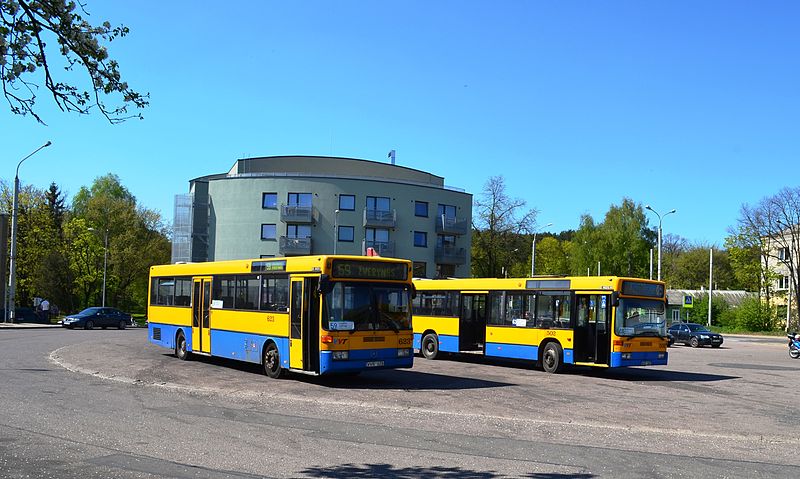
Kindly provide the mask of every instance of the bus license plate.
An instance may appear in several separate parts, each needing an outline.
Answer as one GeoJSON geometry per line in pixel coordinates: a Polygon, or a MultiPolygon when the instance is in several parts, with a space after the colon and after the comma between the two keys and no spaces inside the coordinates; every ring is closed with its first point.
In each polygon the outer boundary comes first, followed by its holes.
{"type": "Polygon", "coordinates": [[[377,367],[384,366],[384,361],[368,361],[370,362],[366,362],[366,367],[377,367]]]}

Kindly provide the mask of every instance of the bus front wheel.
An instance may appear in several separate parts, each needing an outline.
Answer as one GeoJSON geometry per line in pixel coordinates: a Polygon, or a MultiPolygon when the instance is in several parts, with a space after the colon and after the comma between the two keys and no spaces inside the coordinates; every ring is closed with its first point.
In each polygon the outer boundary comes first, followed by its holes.
{"type": "Polygon", "coordinates": [[[545,347],[542,356],[542,366],[544,371],[548,373],[557,373],[561,371],[562,365],[563,349],[557,342],[550,342],[545,347]]]}
{"type": "Polygon", "coordinates": [[[435,359],[439,352],[438,336],[434,333],[430,333],[425,335],[422,339],[421,344],[421,352],[424,358],[429,359],[435,359]]]}
{"type": "Polygon", "coordinates": [[[278,349],[274,343],[270,343],[264,350],[263,365],[264,371],[267,376],[274,379],[277,379],[281,377],[283,373],[283,369],[280,364],[280,357],[278,349]]]}

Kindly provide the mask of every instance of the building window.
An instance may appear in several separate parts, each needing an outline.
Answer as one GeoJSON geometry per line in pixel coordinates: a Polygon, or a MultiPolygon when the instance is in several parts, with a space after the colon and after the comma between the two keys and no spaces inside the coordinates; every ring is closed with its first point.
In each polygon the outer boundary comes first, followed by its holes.
{"type": "Polygon", "coordinates": [[[289,193],[287,198],[288,206],[312,207],[312,193],[289,193]]]}
{"type": "Polygon", "coordinates": [[[450,248],[455,247],[456,238],[455,235],[437,235],[437,247],[444,248],[450,248]]]}
{"type": "Polygon", "coordinates": [[[441,217],[452,219],[456,218],[456,206],[450,205],[439,204],[437,211],[437,218],[443,218],[441,217]]]}
{"type": "Polygon", "coordinates": [[[276,224],[261,224],[261,240],[276,240],[276,224]]]}
{"type": "Polygon", "coordinates": [[[268,193],[262,193],[262,208],[267,209],[277,209],[277,193],[272,192],[268,193]]]}
{"type": "Polygon", "coordinates": [[[355,195],[339,195],[339,210],[348,211],[355,211],[355,195]]]}
{"type": "Polygon", "coordinates": [[[413,276],[419,278],[427,278],[427,267],[426,262],[419,262],[415,261],[413,264],[413,276]]]}
{"type": "Polygon", "coordinates": [[[414,231],[414,246],[417,247],[427,247],[427,234],[426,232],[414,231]]]}
{"type": "Polygon", "coordinates": [[[388,243],[389,239],[389,229],[365,228],[365,238],[367,242],[388,243]]]}
{"type": "Polygon", "coordinates": [[[377,197],[367,196],[366,199],[366,209],[373,211],[390,211],[390,198],[386,197],[377,197]]]}
{"type": "Polygon", "coordinates": [[[436,278],[446,278],[455,276],[455,269],[456,269],[455,265],[445,264],[436,264],[436,278]]]}
{"type": "Polygon", "coordinates": [[[354,242],[354,226],[338,226],[338,241],[345,242],[354,242]]]}
{"type": "Polygon", "coordinates": [[[261,253],[260,258],[273,258],[276,256],[273,254],[262,254],[261,253]]]}
{"type": "Polygon", "coordinates": [[[790,259],[789,248],[787,247],[780,247],[778,253],[779,260],[783,261],[787,261],[790,259]]]}
{"type": "Polygon", "coordinates": [[[788,289],[789,287],[789,276],[783,276],[779,278],[779,282],[778,289],[788,289]]]}
{"type": "Polygon", "coordinates": [[[680,310],[676,309],[673,309],[672,312],[672,321],[673,323],[678,322],[680,322],[680,310]]]}
{"type": "Polygon", "coordinates": [[[307,238],[311,237],[311,225],[287,224],[287,237],[292,239],[307,238]]]}
{"type": "Polygon", "coordinates": [[[427,202],[419,201],[415,201],[415,216],[420,217],[428,217],[428,204],[427,202]]]}

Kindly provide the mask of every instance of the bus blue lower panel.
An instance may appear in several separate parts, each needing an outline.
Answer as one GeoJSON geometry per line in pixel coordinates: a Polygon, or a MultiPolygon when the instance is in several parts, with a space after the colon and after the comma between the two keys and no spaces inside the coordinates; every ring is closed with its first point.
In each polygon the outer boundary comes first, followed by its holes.
{"type": "Polygon", "coordinates": [[[658,365],[667,365],[668,357],[668,352],[635,352],[627,353],[613,352],[611,355],[611,367],[641,366],[658,365]],[[623,359],[623,355],[627,356],[623,359]]]}
{"type": "Polygon", "coordinates": [[[277,345],[281,362],[281,366],[285,368],[289,368],[289,344],[287,338],[268,336],[256,334],[213,329],[210,331],[211,339],[211,355],[216,356],[259,364],[261,364],[263,347],[266,341],[271,340],[277,345]]]}
{"type": "MultiPolygon", "coordinates": [[[[439,350],[442,352],[459,352],[459,341],[457,336],[447,335],[438,335],[439,343],[439,350]]],[[[419,333],[414,333],[413,346],[414,349],[421,350],[421,339],[422,335],[419,333]]]]}
{"type": "MultiPolygon", "coordinates": [[[[537,361],[539,356],[539,350],[538,346],[528,345],[521,345],[497,343],[486,343],[485,350],[485,355],[488,356],[537,361]]],[[[574,363],[573,353],[573,349],[563,349],[563,364],[570,364],[574,363]]]]}
{"type": "Polygon", "coordinates": [[[176,334],[178,330],[182,330],[186,339],[187,346],[187,350],[191,352],[192,336],[192,331],[191,327],[171,325],[170,324],[154,323],[148,323],[148,338],[151,343],[174,350],[176,341],[176,334]]]}
{"type": "Polygon", "coordinates": [[[351,350],[348,352],[349,356],[347,360],[334,360],[332,357],[332,351],[322,351],[320,357],[320,374],[333,373],[341,373],[365,370],[405,368],[411,368],[413,365],[413,356],[398,357],[397,354],[398,349],[390,348],[392,349],[377,349],[351,350]]]}

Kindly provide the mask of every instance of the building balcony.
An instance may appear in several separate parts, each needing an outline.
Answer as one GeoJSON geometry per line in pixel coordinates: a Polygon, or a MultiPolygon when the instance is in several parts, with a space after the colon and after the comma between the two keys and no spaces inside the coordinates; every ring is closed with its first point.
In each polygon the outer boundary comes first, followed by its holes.
{"type": "Polygon", "coordinates": [[[295,237],[281,236],[279,240],[279,255],[284,256],[307,255],[311,254],[312,246],[312,242],[310,237],[296,238],[295,237]]]}
{"type": "Polygon", "coordinates": [[[395,228],[396,224],[396,210],[387,211],[381,210],[364,209],[363,226],[370,228],[395,228]]]}
{"type": "Polygon", "coordinates": [[[466,263],[466,252],[465,248],[446,246],[435,247],[434,257],[436,264],[444,264],[461,265],[466,263]]]}
{"type": "Polygon", "coordinates": [[[443,216],[435,217],[435,230],[437,234],[458,235],[465,235],[469,232],[470,224],[467,219],[461,218],[443,216]]]}
{"type": "Polygon", "coordinates": [[[378,241],[372,241],[362,240],[362,254],[366,255],[367,248],[373,248],[379,256],[388,257],[395,257],[395,242],[393,241],[382,242],[378,241]]]}
{"type": "Polygon", "coordinates": [[[314,206],[306,206],[288,205],[282,204],[280,210],[280,220],[285,223],[306,224],[310,224],[314,222],[314,206]]]}

